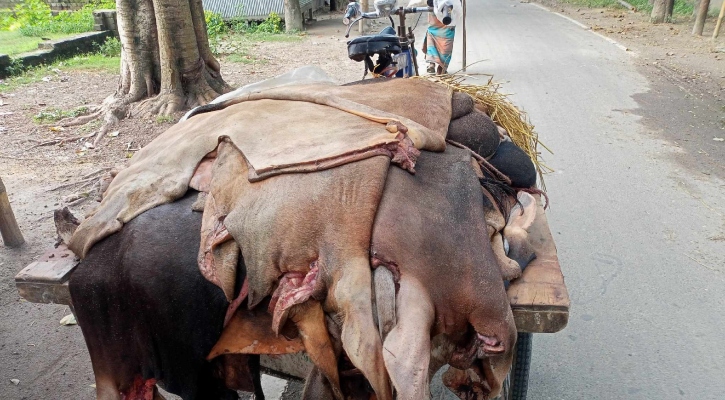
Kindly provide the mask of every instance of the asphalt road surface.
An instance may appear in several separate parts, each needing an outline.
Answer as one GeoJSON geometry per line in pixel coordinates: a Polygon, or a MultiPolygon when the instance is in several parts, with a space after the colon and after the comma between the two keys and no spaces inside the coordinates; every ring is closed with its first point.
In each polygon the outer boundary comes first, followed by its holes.
{"type": "MultiPolygon", "coordinates": [[[[722,175],[725,158],[714,158],[704,165],[697,162],[714,154],[698,150],[714,145],[713,138],[725,136],[721,127],[698,123],[701,119],[721,117],[725,110],[694,102],[687,93],[641,67],[632,53],[539,6],[507,0],[468,0],[468,63],[485,60],[468,68],[468,73],[488,73],[505,82],[505,91],[513,94],[513,101],[528,112],[543,141],[555,154],[543,154],[547,164],[557,171],[544,178],[551,201],[549,218],[572,303],[569,326],[560,333],[535,335],[528,399],[725,399],[725,284],[725,183],[722,175]],[[671,137],[684,132],[696,145],[683,146],[671,137]]],[[[461,68],[461,41],[458,34],[451,72],[461,68]]]]}

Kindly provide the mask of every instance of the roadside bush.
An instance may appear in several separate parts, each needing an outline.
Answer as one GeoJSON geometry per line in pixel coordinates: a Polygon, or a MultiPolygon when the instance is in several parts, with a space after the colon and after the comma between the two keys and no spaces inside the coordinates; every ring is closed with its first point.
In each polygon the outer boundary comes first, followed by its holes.
{"type": "Polygon", "coordinates": [[[48,23],[53,19],[50,7],[43,0],[24,0],[23,2],[16,5],[13,9],[14,17],[10,16],[10,21],[8,29],[13,30],[27,26],[38,25],[48,23]]]}
{"type": "Polygon", "coordinates": [[[10,26],[14,23],[15,20],[13,12],[11,10],[7,9],[8,10],[0,10],[0,31],[9,30],[10,26]]]}
{"type": "Polygon", "coordinates": [[[221,15],[217,13],[210,11],[204,11],[204,13],[207,29],[208,36],[212,37],[226,33],[228,29],[226,24],[221,15]]]}
{"type": "Polygon", "coordinates": [[[275,34],[284,32],[283,26],[283,22],[280,16],[277,13],[271,12],[267,19],[266,19],[255,27],[254,28],[254,33],[271,33],[275,34]]]}
{"type": "Polygon", "coordinates": [[[97,54],[99,54],[105,57],[120,57],[121,53],[121,43],[119,39],[115,37],[111,37],[106,39],[104,43],[99,45],[97,44],[94,45],[97,54]]]}
{"type": "Polygon", "coordinates": [[[79,10],[74,12],[62,12],[55,16],[52,15],[50,7],[42,0],[25,0],[14,8],[9,16],[0,16],[0,29],[14,30],[18,29],[23,36],[40,37],[52,33],[59,33],[66,34],[87,32],[93,30],[93,10],[103,8],[115,8],[115,2],[108,0],[99,0],[87,4],[79,10]]]}

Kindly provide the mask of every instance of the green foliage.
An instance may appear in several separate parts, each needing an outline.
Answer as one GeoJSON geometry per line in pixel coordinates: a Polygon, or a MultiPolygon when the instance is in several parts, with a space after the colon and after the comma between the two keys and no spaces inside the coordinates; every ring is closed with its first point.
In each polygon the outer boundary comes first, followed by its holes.
{"type": "Polygon", "coordinates": [[[23,2],[16,5],[13,10],[14,16],[9,24],[8,29],[13,30],[26,26],[49,23],[53,18],[50,7],[43,0],[24,0],[23,2]]]}
{"type": "MultiPolygon", "coordinates": [[[[17,30],[15,31],[0,31],[0,54],[4,54],[13,55],[38,49],[38,44],[44,40],[38,37],[30,37],[24,36],[17,30]]],[[[62,34],[50,34],[45,38],[56,39],[66,36],[62,34]]]]}
{"type": "Polygon", "coordinates": [[[160,115],[156,117],[156,123],[159,124],[168,123],[172,123],[174,122],[174,118],[173,116],[165,115],[160,115]]]}
{"type": "Polygon", "coordinates": [[[86,32],[93,30],[93,10],[115,8],[115,2],[110,0],[97,0],[83,6],[80,10],[73,12],[62,12],[55,16],[52,15],[50,7],[42,0],[25,0],[13,9],[11,14],[0,14],[0,30],[19,30],[24,36],[35,37],[46,36],[50,34],[66,34],[86,32]]]}
{"type": "Polygon", "coordinates": [[[694,9],[694,3],[682,0],[675,0],[673,8],[673,15],[677,15],[692,16],[694,9]]]}
{"type": "Polygon", "coordinates": [[[235,63],[248,64],[266,64],[267,62],[265,59],[259,60],[254,57],[245,51],[241,51],[243,52],[229,54],[229,55],[225,57],[225,60],[235,63]]]}
{"type": "Polygon", "coordinates": [[[106,57],[120,57],[122,48],[121,43],[119,39],[115,37],[108,37],[103,44],[93,44],[97,54],[106,57]]]}
{"type": "Polygon", "coordinates": [[[204,14],[207,28],[207,32],[209,37],[215,37],[222,34],[227,32],[228,28],[225,22],[222,18],[220,14],[210,11],[204,11],[204,14]]]}
{"type": "Polygon", "coordinates": [[[250,32],[253,28],[249,21],[243,18],[235,18],[230,21],[231,31],[238,33],[243,33],[250,32]]]}
{"type": "Polygon", "coordinates": [[[45,66],[34,67],[26,70],[19,64],[20,60],[14,60],[16,67],[12,76],[6,79],[0,80],[0,93],[7,92],[17,89],[20,86],[41,81],[45,77],[53,77],[60,73],[59,69],[67,71],[74,70],[99,71],[111,74],[117,74],[119,69],[120,61],[120,57],[107,57],[97,54],[88,54],[74,57],[45,66]]]}
{"type": "Polygon", "coordinates": [[[2,31],[9,30],[10,26],[15,22],[14,13],[10,10],[0,10],[0,31],[2,31]]]}
{"type": "Polygon", "coordinates": [[[282,18],[276,13],[272,12],[266,19],[255,27],[254,30],[255,33],[270,33],[275,34],[284,32],[282,18]]]}
{"type": "MultiPolygon", "coordinates": [[[[591,8],[624,8],[615,0],[563,0],[568,3],[579,5],[591,8]]],[[[673,15],[683,15],[688,16],[692,15],[694,5],[686,0],[674,0],[673,15]]],[[[636,8],[637,11],[648,15],[652,10],[652,6],[649,2],[649,0],[624,0],[626,1],[636,8]]]]}
{"type": "Polygon", "coordinates": [[[21,59],[17,58],[13,58],[15,59],[11,59],[10,65],[5,68],[6,72],[11,76],[21,74],[26,70],[26,68],[23,64],[21,59]]]}
{"type": "Polygon", "coordinates": [[[50,108],[40,112],[33,117],[33,122],[40,124],[45,124],[55,122],[65,118],[72,118],[88,113],[88,108],[83,106],[72,110],[65,110],[53,108],[50,108]]]}

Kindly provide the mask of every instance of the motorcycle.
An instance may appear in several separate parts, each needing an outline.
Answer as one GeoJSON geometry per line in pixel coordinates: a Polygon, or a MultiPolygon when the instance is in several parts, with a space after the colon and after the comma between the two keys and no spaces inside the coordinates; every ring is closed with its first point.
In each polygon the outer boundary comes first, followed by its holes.
{"type": "MultiPolygon", "coordinates": [[[[348,38],[353,25],[363,19],[375,19],[386,18],[390,20],[391,26],[385,28],[378,34],[361,36],[347,42],[349,59],[359,62],[364,62],[365,69],[363,80],[370,71],[374,77],[383,77],[387,78],[400,77],[404,78],[419,74],[416,57],[415,38],[412,27],[406,27],[406,15],[427,12],[434,12],[433,7],[403,7],[395,8],[397,0],[374,0],[374,12],[363,12],[360,4],[353,0],[349,1],[342,23],[348,26],[345,37],[348,38]],[[393,15],[398,15],[400,21],[396,31],[393,15]],[[373,57],[377,55],[377,59],[373,62],[373,57]]],[[[443,17],[441,21],[447,25],[451,23],[451,7],[442,7],[441,12],[443,17]]]]}

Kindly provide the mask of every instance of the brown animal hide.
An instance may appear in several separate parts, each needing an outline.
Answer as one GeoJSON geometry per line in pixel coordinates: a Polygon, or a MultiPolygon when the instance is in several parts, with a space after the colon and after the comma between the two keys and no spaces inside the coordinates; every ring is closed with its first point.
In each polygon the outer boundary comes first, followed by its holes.
{"type": "Polygon", "coordinates": [[[512,204],[508,213],[509,217],[504,226],[504,216],[490,194],[484,188],[483,193],[488,200],[485,204],[484,209],[493,251],[500,267],[503,279],[508,281],[520,277],[524,268],[535,258],[534,250],[529,242],[527,229],[532,225],[536,215],[536,201],[530,194],[522,191],[517,194],[517,203],[512,199],[507,203],[512,204]]]}
{"type": "Polygon", "coordinates": [[[498,372],[511,364],[516,335],[513,317],[505,292],[498,263],[493,253],[482,206],[483,195],[467,150],[450,147],[444,153],[422,153],[418,161],[416,175],[409,175],[395,168],[390,169],[383,198],[374,225],[372,247],[373,256],[397,265],[400,272],[400,289],[395,300],[399,311],[397,323],[384,342],[384,354],[386,366],[397,391],[404,399],[425,398],[427,392],[431,337],[444,334],[452,350],[445,360],[465,369],[475,366],[481,370],[490,386],[489,397],[498,394],[503,379],[498,372]],[[491,366],[491,359],[496,359],[496,371],[491,366]]]}
{"type": "Polygon", "coordinates": [[[241,149],[252,167],[247,172],[252,180],[257,180],[278,174],[321,170],[378,155],[386,155],[402,166],[411,170],[418,150],[442,151],[451,110],[450,93],[442,86],[419,80],[402,80],[383,95],[362,86],[339,87],[327,85],[313,85],[280,88],[251,94],[224,109],[199,115],[174,125],[137,153],[127,168],[119,172],[108,188],[100,205],[79,227],[68,245],[79,256],[84,257],[95,242],[121,229],[122,225],[146,210],[177,199],[185,193],[201,160],[216,148],[220,137],[229,136],[236,146],[241,149]],[[409,107],[410,96],[416,96],[417,107],[409,107]]]}
{"type": "Polygon", "coordinates": [[[286,313],[299,330],[307,352],[330,381],[336,384],[336,362],[321,315],[312,305],[324,299],[325,311],[339,315],[342,320],[341,341],[350,359],[367,377],[380,399],[390,398],[391,394],[382,359],[381,342],[372,318],[371,279],[369,252],[371,229],[390,163],[388,157],[375,157],[310,174],[287,174],[275,176],[260,182],[250,182],[247,178],[248,162],[231,140],[225,139],[219,146],[203,216],[200,259],[204,264],[201,269],[205,276],[216,269],[215,259],[207,257],[206,251],[229,234],[240,247],[247,267],[248,307],[254,309],[265,297],[276,294],[272,306],[274,327],[284,326],[286,313]]]}
{"type": "Polygon", "coordinates": [[[271,330],[272,316],[264,310],[249,310],[245,308],[238,308],[223,331],[221,336],[206,358],[210,360],[225,354],[264,354],[275,355],[296,353],[304,350],[304,345],[299,336],[289,337],[278,335],[271,330]]]}

